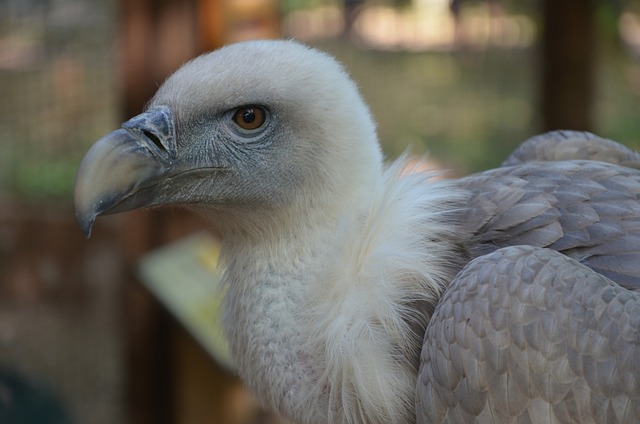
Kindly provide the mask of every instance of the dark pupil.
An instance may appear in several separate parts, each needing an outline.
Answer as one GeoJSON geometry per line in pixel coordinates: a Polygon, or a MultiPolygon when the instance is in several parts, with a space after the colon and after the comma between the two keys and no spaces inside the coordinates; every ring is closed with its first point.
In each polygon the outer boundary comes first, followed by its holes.
{"type": "Polygon", "coordinates": [[[252,123],[255,121],[256,117],[255,113],[253,109],[246,109],[242,117],[243,117],[243,121],[246,123],[252,123]]]}

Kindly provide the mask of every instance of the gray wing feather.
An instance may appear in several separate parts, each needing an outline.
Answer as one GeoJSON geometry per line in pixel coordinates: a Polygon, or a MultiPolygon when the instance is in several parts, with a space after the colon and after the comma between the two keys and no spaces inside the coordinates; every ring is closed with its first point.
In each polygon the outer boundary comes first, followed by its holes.
{"type": "Polygon", "coordinates": [[[541,162],[500,168],[460,179],[457,184],[470,192],[468,215],[464,219],[468,232],[472,234],[470,248],[471,257],[478,257],[505,246],[526,245],[552,248],[579,261],[628,288],[640,290],[640,171],[606,163],[593,161],[566,161],[562,162],[541,162]]]}
{"type": "Polygon", "coordinates": [[[501,249],[472,261],[456,277],[435,310],[425,336],[418,382],[417,410],[418,422],[427,423],[457,422],[516,423],[539,423],[640,422],[640,293],[625,289],[574,260],[553,250],[526,246],[515,246],[501,249]]]}
{"type": "Polygon", "coordinates": [[[639,153],[611,140],[602,138],[588,132],[568,131],[552,131],[528,139],[515,150],[503,164],[503,166],[510,166],[537,161],[586,160],[602,161],[627,167],[640,169],[640,153],[639,153]]]}

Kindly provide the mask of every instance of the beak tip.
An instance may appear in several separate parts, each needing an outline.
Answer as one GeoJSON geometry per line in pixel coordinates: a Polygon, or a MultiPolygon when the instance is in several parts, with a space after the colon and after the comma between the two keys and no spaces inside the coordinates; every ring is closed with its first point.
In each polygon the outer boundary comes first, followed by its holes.
{"type": "Polygon", "coordinates": [[[92,227],[92,223],[90,223],[85,225],[81,224],[81,229],[84,234],[86,239],[89,239],[91,236],[92,227]]]}
{"type": "Polygon", "coordinates": [[[95,221],[96,215],[95,213],[81,213],[76,210],[76,219],[82,231],[87,239],[89,239],[91,235],[92,228],[95,221]]]}

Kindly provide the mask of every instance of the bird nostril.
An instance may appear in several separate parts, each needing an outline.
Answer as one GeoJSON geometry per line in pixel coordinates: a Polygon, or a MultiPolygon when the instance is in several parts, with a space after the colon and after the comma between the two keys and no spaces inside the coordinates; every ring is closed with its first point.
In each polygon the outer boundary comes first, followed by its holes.
{"type": "Polygon", "coordinates": [[[161,151],[166,152],[166,149],[158,137],[158,136],[151,132],[143,129],[142,131],[145,136],[146,137],[154,143],[161,151]]]}

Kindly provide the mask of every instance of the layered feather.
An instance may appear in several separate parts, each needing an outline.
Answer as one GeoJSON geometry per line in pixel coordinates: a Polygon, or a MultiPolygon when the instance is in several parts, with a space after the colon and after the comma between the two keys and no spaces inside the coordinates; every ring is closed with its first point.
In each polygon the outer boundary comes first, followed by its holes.
{"type": "Polygon", "coordinates": [[[446,182],[434,180],[437,175],[418,171],[421,163],[410,165],[405,155],[387,169],[379,185],[373,187],[368,206],[362,214],[344,217],[336,238],[341,241],[337,247],[328,247],[327,266],[310,293],[310,306],[303,327],[309,332],[305,351],[323,356],[322,372],[309,396],[308,403],[301,405],[301,412],[317,410],[317,403],[326,400],[328,422],[354,422],[381,423],[410,421],[414,413],[415,381],[422,336],[432,310],[447,284],[457,272],[461,263],[461,236],[456,227],[467,194],[446,182]]]}

